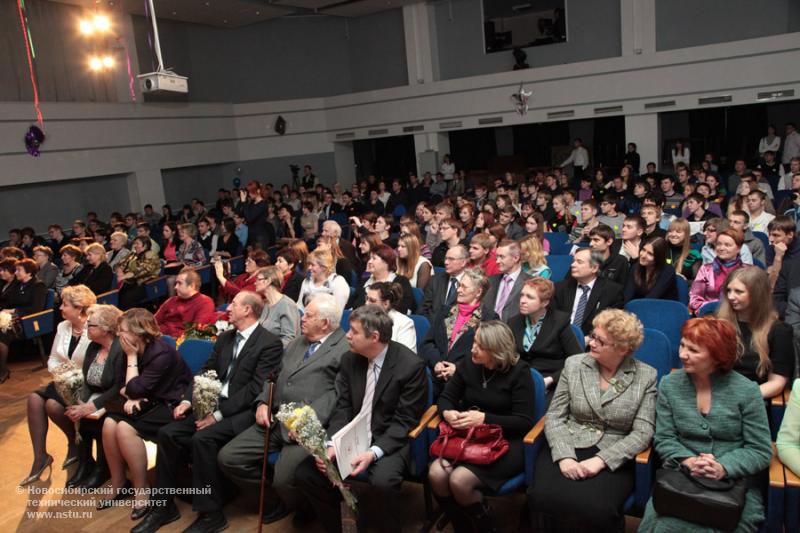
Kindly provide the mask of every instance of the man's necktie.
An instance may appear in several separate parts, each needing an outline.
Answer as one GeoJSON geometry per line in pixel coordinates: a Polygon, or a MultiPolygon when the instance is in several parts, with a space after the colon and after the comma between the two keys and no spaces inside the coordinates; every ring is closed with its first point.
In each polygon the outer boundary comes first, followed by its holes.
{"type": "Polygon", "coordinates": [[[445,301],[445,305],[449,307],[455,303],[457,294],[457,290],[459,282],[455,277],[450,277],[450,284],[448,292],[445,301]]]}
{"type": "Polygon", "coordinates": [[[221,396],[228,397],[228,388],[233,374],[238,356],[239,349],[244,339],[243,335],[239,332],[237,332],[234,343],[231,359],[226,373],[224,377],[223,387],[221,391],[221,396]]]}
{"type": "Polygon", "coordinates": [[[502,285],[495,307],[495,311],[499,317],[502,317],[502,311],[505,306],[509,296],[511,289],[513,280],[509,275],[505,275],[501,283],[502,285]]]}
{"type": "Polygon", "coordinates": [[[577,326],[581,328],[583,322],[588,299],[589,290],[589,286],[585,285],[579,285],[579,287],[582,292],[578,302],[578,305],[575,312],[574,319],[572,323],[577,326]]]}
{"type": "Polygon", "coordinates": [[[322,344],[319,342],[312,342],[314,343],[310,344],[303,357],[303,362],[306,362],[315,352],[319,347],[322,344]]]}
{"type": "Polygon", "coordinates": [[[365,394],[359,416],[364,415],[368,422],[368,444],[372,444],[371,419],[376,382],[376,375],[374,362],[370,361],[368,365],[367,372],[365,394]]]}

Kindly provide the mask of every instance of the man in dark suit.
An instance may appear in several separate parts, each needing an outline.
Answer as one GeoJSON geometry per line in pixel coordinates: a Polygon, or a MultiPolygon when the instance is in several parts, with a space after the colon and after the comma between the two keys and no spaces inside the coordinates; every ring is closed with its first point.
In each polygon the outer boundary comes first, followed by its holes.
{"type": "Polygon", "coordinates": [[[570,272],[572,277],[563,280],[556,285],[555,308],[570,314],[570,321],[581,328],[584,334],[589,334],[592,328],[592,321],[599,312],[607,308],[622,308],[624,303],[623,287],[607,278],[601,278],[597,276],[603,259],[600,253],[585,248],[577,250],[574,254],[570,272]]]}
{"type": "MultiPolygon", "coordinates": [[[[373,490],[377,492],[384,507],[384,528],[399,531],[398,513],[391,510],[392,504],[397,498],[410,458],[407,436],[424,411],[427,391],[423,361],[407,348],[391,340],[392,321],[380,306],[369,305],[356,309],[350,316],[350,329],[347,334],[350,350],[342,358],[338,381],[339,395],[328,429],[328,435],[332,436],[357,416],[365,416],[370,422],[370,447],[352,460],[352,477],[365,473],[373,490]]],[[[310,500],[326,531],[341,532],[340,493],[329,481],[324,473],[324,462],[308,458],[298,468],[296,474],[297,485],[310,500]]],[[[332,461],[335,457],[334,448],[329,447],[327,454],[332,461]]]]}
{"type": "MultiPolygon", "coordinates": [[[[342,227],[335,221],[331,220],[327,220],[323,223],[322,230],[322,235],[335,238],[344,257],[349,261],[351,265],[357,265],[358,263],[356,252],[352,244],[346,240],[341,238],[342,234],[342,227]]],[[[348,283],[351,283],[348,278],[348,283]]]]}
{"type": "Polygon", "coordinates": [[[507,239],[500,242],[496,251],[496,263],[501,274],[490,277],[490,285],[483,302],[483,316],[491,316],[492,312],[496,313],[504,323],[513,317],[519,314],[519,302],[522,288],[530,276],[521,270],[521,250],[518,243],[512,240],[507,239]]]}
{"type": "Polygon", "coordinates": [[[329,220],[333,214],[339,213],[342,209],[340,205],[334,202],[333,198],[333,194],[330,189],[326,189],[324,193],[322,206],[321,204],[320,209],[320,220],[329,220]]]}
{"type": "MultiPolygon", "coordinates": [[[[293,340],[286,348],[281,371],[274,386],[273,411],[277,412],[279,405],[295,402],[310,405],[323,425],[327,424],[336,402],[336,381],[342,356],[349,348],[343,330],[339,327],[342,312],[331,294],[317,294],[307,305],[301,321],[302,335],[293,340]]],[[[230,441],[218,454],[219,466],[229,479],[252,490],[257,490],[261,478],[265,427],[275,422],[268,410],[268,391],[266,385],[257,399],[256,423],[230,441]]],[[[285,426],[278,424],[270,434],[269,451],[280,451],[280,456],[274,468],[272,485],[279,494],[269,494],[263,523],[272,523],[286,516],[292,508],[303,509],[295,485],[294,474],[297,467],[309,454],[293,440],[285,426]]]]}
{"type": "Polygon", "coordinates": [[[443,306],[450,307],[455,303],[459,284],[469,259],[468,249],[462,245],[457,245],[447,250],[444,262],[446,271],[435,274],[426,287],[422,303],[416,313],[425,317],[431,322],[443,306]]]}
{"type": "Polygon", "coordinates": [[[775,307],[779,314],[781,319],[784,318],[788,302],[789,293],[794,289],[800,287],[800,259],[791,259],[783,262],[780,269],[773,291],[773,296],[775,307]]]}
{"type": "MultiPolygon", "coordinates": [[[[223,385],[217,410],[198,421],[191,412],[193,383],[187,388],[183,401],[173,410],[176,421],[161,428],[158,434],[158,450],[156,470],[156,487],[160,489],[177,488],[179,471],[191,456],[192,468],[193,509],[200,514],[188,530],[192,533],[217,532],[227,527],[227,521],[223,513],[223,478],[217,466],[217,453],[228,441],[251,426],[255,420],[253,405],[268,375],[279,371],[283,349],[280,338],[262,328],[258,320],[263,308],[262,298],[252,291],[242,291],[235,296],[228,309],[229,319],[236,329],[220,334],[211,355],[199,374],[214,369],[223,385]]],[[[170,495],[161,493],[150,501],[155,505],[142,522],[132,529],[132,533],[148,533],[156,531],[162,526],[180,518],[180,514],[170,495]]]]}

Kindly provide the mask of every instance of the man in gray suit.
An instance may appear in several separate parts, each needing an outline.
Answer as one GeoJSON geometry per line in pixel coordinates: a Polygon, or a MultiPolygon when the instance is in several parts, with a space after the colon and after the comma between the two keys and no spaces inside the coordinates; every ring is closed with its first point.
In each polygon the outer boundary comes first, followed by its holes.
{"type": "Polygon", "coordinates": [[[527,280],[532,277],[522,271],[521,266],[522,259],[520,246],[516,241],[505,239],[499,243],[496,253],[496,262],[501,274],[490,277],[490,285],[483,302],[483,316],[492,316],[492,312],[496,313],[502,321],[507,323],[511,318],[519,314],[519,302],[522,288],[527,280]]]}
{"type": "MultiPolygon", "coordinates": [[[[318,294],[306,307],[301,323],[302,335],[292,341],[285,350],[281,371],[275,384],[272,410],[276,413],[281,404],[294,402],[311,405],[322,424],[326,427],[337,398],[336,382],[342,355],[350,349],[344,333],[339,326],[342,312],[331,294],[318,294]]],[[[272,417],[267,408],[267,385],[257,399],[256,423],[228,443],[218,454],[219,467],[227,476],[238,484],[258,488],[261,477],[265,428],[268,424],[274,424],[270,437],[269,451],[280,451],[280,457],[275,465],[272,483],[273,490],[268,490],[264,523],[271,523],[281,519],[302,502],[294,484],[294,473],[298,464],[309,455],[296,443],[285,427],[272,417]]]]}

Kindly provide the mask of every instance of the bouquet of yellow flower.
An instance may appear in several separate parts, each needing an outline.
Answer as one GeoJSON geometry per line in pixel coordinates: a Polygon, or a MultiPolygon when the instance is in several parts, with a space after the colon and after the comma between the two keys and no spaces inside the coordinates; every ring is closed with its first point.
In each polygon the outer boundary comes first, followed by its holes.
{"type": "MultiPolygon", "coordinates": [[[[84,378],[82,370],[76,367],[74,363],[70,360],[65,359],[52,370],[53,380],[55,388],[58,393],[68,406],[77,404],[80,399],[80,392],[84,384],[84,378]]],[[[76,444],[81,442],[81,437],[79,431],[80,419],[73,423],[75,427],[75,438],[76,444]]]]}
{"type": "Polygon", "coordinates": [[[4,333],[10,330],[13,324],[14,318],[12,314],[5,311],[1,311],[0,314],[0,332],[4,333]]]}
{"type": "Polygon", "coordinates": [[[343,483],[338,470],[328,458],[325,446],[327,435],[313,408],[307,405],[302,405],[295,403],[282,404],[275,418],[281,422],[291,431],[296,434],[297,442],[313,456],[323,461],[326,467],[326,473],[331,483],[339,489],[347,506],[355,513],[357,509],[357,501],[355,496],[343,483]]]}

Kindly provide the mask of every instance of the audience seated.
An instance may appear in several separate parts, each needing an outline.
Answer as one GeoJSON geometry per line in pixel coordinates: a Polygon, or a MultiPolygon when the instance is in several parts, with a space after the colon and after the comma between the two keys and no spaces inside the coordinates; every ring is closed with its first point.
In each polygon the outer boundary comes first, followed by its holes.
{"type": "Polygon", "coordinates": [[[723,286],[720,305],[716,316],[728,321],[734,326],[744,350],[735,362],[734,370],[759,384],[763,398],[768,399],[782,393],[794,373],[795,359],[793,337],[791,328],[777,318],[770,293],[768,275],[764,270],[756,267],[744,267],[730,273],[723,286]]]}
{"type": "Polygon", "coordinates": [[[609,309],[603,311],[594,318],[588,353],[572,356],[567,359],[547,413],[544,429],[548,445],[542,447],[536,462],[536,477],[534,485],[528,488],[528,498],[535,525],[540,517],[545,524],[562,523],[579,530],[620,531],[624,525],[623,505],[634,488],[634,457],[650,445],[654,431],[657,376],[655,369],[636,360],[633,355],[643,341],[643,327],[635,316],[621,310],[609,309]]]}
{"type": "MultiPolygon", "coordinates": [[[[432,255],[431,262],[434,267],[445,267],[444,262],[447,250],[459,244],[465,245],[468,243],[462,237],[463,228],[461,222],[454,218],[442,219],[439,225],[439,232],[441,240],[437,246],[432,249],[432,255]]],[[[437,205],[437,214],[440,208],[437,205]]]]}
{"type": "Polygon", "coordinates": [[[491,316],[492,310],[504,323],[520,313],[518,304],[521,291],[524,283],[533,276],[522,271],[522,259],[520,245],[515,241],[507,239],[500,242],[497,247],[496,256],[497,264],[500,274],[490,277],[489,286],[484,293],[482,313],[484,317],[491,316]]]}
{"type": "Polygon", "coordinates": [[[678,296],[674,268],[666,262],[667,244],[663,238],[655,237],[644,242],[640,249],[638,259],[631,267],[625,288],[625,302],[635,299],[645,298],[671,300],[678,300],[678,296]]]}
{"type": "Polygon", "coordinates": [[[281,284],[284,279],[277,267],[269,266],[258,269],[256,279],[256,291],[264,301],[264,307],[259,319],[261,326],[268,331],[280,338],[283,345],[287,346],[298,334],[300,317],[295,301],[281,292],[281,284]]]}
{"type": "Polygon", "coordinates": [[[397,274],[408,279],[411,287],[417,288],[423,290],[427,287],[433,273],[431,262],[422,255],[420,241],[416,235],[412,234],[401,234],[397,246],[397,274]]]}
{"type": "Polygon", "coordinates": [[[608,308],[620,308],[624,305],[623,287],[609,279],[597,277],[603,260],[601,254],[588,249],[579,249],[574,254],[570,270],[571,276],[556,284],[554,304],[555,309],[569,313],[571,323],[577,325],[587,336],[591,331],[592,323],[595,316],[601,311],[608,308]]]}
{"type": "Polygon", "coordinates": [[[423,302],[417,313],[426,317],[433,325],[433,320],[443,307],[449,308],[455,304],[459,284],[463,276],[469,257],[466,247],[462,245],[457,245],[447,251],[445,258],[445,271],[435,274],[425,291],[423,302]]]}
{"type": "Polygon", "coordinates": [[[335,272],[335,264],[332,256],[329,251],[315,250],[308,255],[307,265],[310,276],[303,280],[296,304],[300,310],[304,312],[305,304],[310,300],[312,296],[321,293],[331,294],[335,297],[340,309],[344,309],[350,297],[350,287],[346,280],[335,272]]]}
{"type": "Polygon", "coordinates": [[[221,260],[215,260],[214,265],[215,275],[219,283],[220,288],[226,301],[230,302],[237,293],[243,290],[252,291],[256,291],[256,280],[258,273],[258,269],[269,265],[269,257],[266,252],[259,250],[255,250],[248,255],[244,263],[244,272],[238,275],[232,280],[226,274],[226,265],[229,273],[230,263],[225,263],[221,260]]]}
{"type": "Polygon", "coordinates": [[[107,261],[106,251],[101,244],[93,243],[87,246],[85,254],[86,260],[84,265],[78,273],[70,280],[69,285],[84,285],[97,295],[104,293],[112,289],[112,284],[113,272],[107,261]]]}
{"type": "Polygon", "coordinates": [[[303,272],[299,270],[301,267],[301,262],[299,256],[295,250],[287,247],[280,250],[276,255],[275,265],[282,277],[281,288],[281,292],[288,297],[296,302],[298,299],[304,278],[303,272]]]}
{"type": "Polygon", "coordinates": [[[527,364],[541,373],[549,390],[552,391],[557,382],[565,360],[569,356],[583,352],[571,326],[569,313],[550,308],[555,292],[555,285],[549,280],[542,278],[534,278],[526,281],[522,289],[519,302],[520,313],[509,320],[508,324],[516,340],[516,350],[527,364]]]}
{"type": "MultiPolygon", "coordinates": [[[[239,291],[229,306],[229,321],[235,328],[219,335],[211,355],[199,373],[214,370],[222,383],[219,405],[216,410],[199,420],[192,411],[193,382],[189,383],[171,414],[173,420],[161,426],[157,431],[158,453],[156,467],[156,487],[160,489],[178,489],[178,473],[191,456],[193,493],[192,508],[199,514],[193,525],[199,531],[220,531],[228,526],[223,511],[223,479],[217,465],[217,456],[221,448],[255,422],[254,412],[251,408],[269,375],[279,370],[283,348],[280,339],[260,326],[259,319],[264,305],[260,295],[250,291],[239,291]],[[205,486],[211,490],[202,491],[205,486]]],[[[132,531],[136,533],[153,531],[180,516],[171,494],[165,493],[154,498],[155,508],[132,531]]]]}
{"type": "Polygon", "coordinates": [[[336,265],[335,269],[337,274],[349,280],[350,276],[354,269],[354,265],[346,258],[339,247],[336,239],[332,237],[324,236],[325,235],[318,237],[316,249],[329,252],[333,255],[336,265]]]}
{"type": "Polygon", "coordinates": [[[470,354],[476,329],[483,320],[492,319],[497,316],[495,312],[481,305],[489,286],[489,280],[479,269],[465,269],[456,288],[457,295],[453,306],[441,306],[431,322],[431,326],[420,348],[420,356],[433,373],[435,394],[439,393],[444,385],[456,371],[457,363],[470,354]]]}
{"type": "MultiPolygon", "coordinates": [[[[735,229],[743,233],[744,239],[743,250],[747,247],[753,260],[757,260],[763,265],[767,265],[767,254],[764,245],[760,239],[754,236],[752,231],[749,227],[750,214],[743,210],[734,210],[729,216],[727,220],[730,228],[735,229]]],[[[743,262],[748,263],[744,261],[746,254],[742,252],[743,262]]],[[[751,260],[749,264],[754,264],[751,260]]]]}
{"type": "MultiPolygon", "coordinates": [[[[369,450],[357,456],[353,462],[353,477],[364,473],[380,506],[380,515],[384,517],[397,517],[401,511],[396,507],[404,473],[407,469],[409,448],[407,433],[417,423],[425,408],[426,392],[424,365],[418,357],[405,347],[391,340],[392,321],[380,307],[368,305],[354,310],[350,317],[350,329],[347,335],[350,351],[342,356],[339,374],[339,395],[327,428],[328,435],[333,435],[358,415],[365,416],[371,421],[368,433],[369,450]]],[[[297,485],[310,502],[326,531],[333,532],[341,529],[340,493],[321,472],[325,468],[322,462],[316,462],[310,457],[301,462],[295,473],[297,485]]],[[[386,524],[389,529],[399,529],[397,520],[386,524]]],[[[330,460],[335,458],[333,448],[329,446],[327,453],[330,460]]]]}
{"type": "Polygon", "coordinates": [[[120,392],[121,401],[112,406],[108,404],[102,431],[102,441],[111,476],[111,498],[98,500],[97,509],[102,510],[112,506],[118,501],[131,495],[121,489],[132,487],[137,490],[132,512],[132,518],[140,518],[148,508],[147,479],[147,454],[143,440],[156,441],[159,429],[173,421],[173,407],[181,400],[183,392],[192,381],[191,372],[183,360],[172,347],[163,340],[154,317],[150,312],[140,308],[134,308],[126,311],[120,318],[118,325],[118,334],[121,348],[125,355],[126,371],[120,392]]]}
{"type": "Polygon", "coordinates": [[[162,334],[177,338],[183,334],[187,324],[195,325],[202,325],[213,324],[216,320],[214,301],[209,297],[200,293],[201,280],[199,274],[192,269],[185,268],[177,276],[175,280],[175,295],[167,299],[159,308],[155,315],[156,321],[162,334]]]}
{"type": "Polygon", "coordinates": [[[2,307],[0,311],[4,311],[12,315],[13,320],[11,325],[7,331],[0,331],[0,384],[4,383],[10,376],[10,372],[7,366],[10,342],[22,337],[21,317],[44,310],[47,294],[47,290],[42,282],[35,278],[39,267],[33,259],[25,258],[17,260],[14,264],[15,283],[8,283],[8,290],[2,294],[2,307]]]}
{"type": "MultiPolygon", "coordinates": [[[[62,469],[78,461],[75,430],[75,424],[65,415],[66,402],[57,391],[52,380],[46,387],[29,394],[27,402],[27,417],[34,458],[29,474],[19,485],[23,486],[38,481],[44,470],[52,467],[53,457],[47,453],[46,441],[49,419],[62,431],[67,438],[68,448],[62,469]]],[[[58,324],[47,364],[49,372],[56,371],[60,365],[70,363],[77,368],[82,368],[85,355],[90,342],[87,332],[88,309],[97,302],[95,296],[86,286],[79,285],[74,287],[66,287],[62,293],[62,302],[60,308],[64,320],[58,324]]],[[[67,482],[72,486],[73,477],[67,482]]]]}
{"type": "MultiPolygon", "coordinates": [[[[761,394],[754,383],[733,370],[737,351],[735,329],[730,322],[709,317],[690,320],[684,325],[679,353],[684,367],[663,377],[658,394],[654,448],[662,462],[672,460],[680,462],[690,469],[692,475],[716,480],[749,478],[757,475],[769,466],[771,455],[770,434],[765,410],[759,406],[761,394]]],[[[708,528],[673,517],[655,513],[651,497],[639,528],[643,531],[708,531],[708,528]]],[[[757,483],[748,484],[744,505],[737,531],[756,531],[764,519],[761,491],[757,483]]]]}
{"type": "Polygon", "coordinates": [[[666,256],[666,263],[674,268],[677,274],[681,275],[688,280],[693,280],[702,263],[700,252],[692,247],[689,223],[684,219],[676,219],[670,223],[666,234],[666,238],[668,246],[666,256]]]}
{"type": "Polygon", "coordinates": [[[800,239],[796,238],[796,229],[795,222],[790,218],[781,214],[768,223],[768,233],[770,245],[766,251],[766,260],[767,270],[770,276],[770,280],[771,286],[774,286],[784,260],[788,260],[800,258],[800,239]]]}
{"type": "Polygon", "coordinates": [[[83,266],[81,262],[83,255],[79,247],[69,243],[60,249],[61,265],[53,288],[55,289],[57,299],[60,298],[61,291],[77,276],[83,266]]]}
{"type": "Polygon", "coordinates": [[[374,248],[371,253],[366,270],[371,275],[355,291],[352,300],[352,308],[362,307],[366,300],[366,290],[375,282],[389,282],[399,284],[402,288],[402,296],[396,307],[397,311],[403,314],[416,311],[416,304],[410,284],[407,278],[396,274],[397,262],[397,253],[387,245],[381,244],[374,248]]]}
{"type": "Polygon", "coordinates": [[[714,248],[715,257],[711,263],[705,264],[700,268],[690,288],[689,301],[689,310],[694,313],[707,303],[719,301],[722,288],[728,275],[735,270],[744,266],[740,254],[743,241],[743,237],[741,232],[731,229],[726,229],[717,235],[714,248]]]}
{"type": "Polygon", "coordinates": [[[54,289],[58,273],[58,267],[51,262],[53,253],[51,247],[40,245],[33,248],[33,252],[32,256],[39,268],[37,275],[37,278],[44,284],[47,289],[54,289]]]}
{"type": "Polygon", "coordinates": [[[398,283],[394,282],[377,282],[372,284],[367,288],[365,303],[371,305],[376,305],[384,309],[384,310],[392,320],[393,325],[392,330],[392,341],[397,342],[405,346],[415,353],[417,352],[417,335],[413,320],[406,315],[401,313],[394,308],[401,303],[403,292],[402,286],[398,283]]]}
{"type": "MultiPolygon", "coordinates": [[[[280,405],[292,402],[305,403],[312,406],[322,424],[327,425],[333,413],[337,398],[336,382],[342,357],[350,349],[344,333],[340,328],[341,312],[335,298],[329,294],[317,294],[309,303],[301,321],[301,335],[290,342],[283,355],[281,369],[274,386],[273,408],[276,413],[280,405]]],[[[255,423],[238,435],[221,449],[218,458],[219,466],[226,476],[240,485],[254,491],[258,489],[261,478],[265,432],[265,427],[277,423],[267,408],[268,393],[266,384],[256,399],[255,423]]],[[[307,503],[298,491],[295,475],[298,465],[308,457],[308,452],[298,445],[285,426],[278,424],[270,434],[269,450],[280,452],[266,497],[265,523],[271,523],[281,519],[292,509],[308,514],[307,503]]]]}
{"type": "Polygon", "coordinates": [[[198,267],[203,265],[207,261],[205,253],[200,243],[196,240],[197,234],[197,227],[192,223],[183,223],[178,228],[178,234],[181,243],[177,251],[177,262],[189,267],[198,267]]]}
{"type": "Polygon", "coordinates": [[[629,266],[628,259],[619,254],[614,251],[615,234],[613,228],[601,223],[589,232],[589,247],[591,251],[598,252],[601,258],[601,262],[598,276],[613,281],[621,286],[625,285],[627,278],[629,266]]]}
{"type": "Polygon", "coordinates": [[[522,238],[519,243],[521,258],[521,265],[523,272],[532,277],[541,277],[547,279],[551,278],[552,272],[545,259],[545,253],[540,240],[533,233],[522,238]]]}
{"type": "Polygon", "coordinates": [[[124,261],[119,263],[116,270],[117,280],[119,287],[119,305],[121,309],[128,309],[136,305],[145,298],[146,294],[144,284],[158,277],[160,270],[160,262],[157,255],[149,249],[150,239],[142,237],[137,237],[133,240],[132,253],[127,256],[124,261]]]}
{"type": "Polygon", "coordinates": [[[453,525],[455,531],[474,531],[489,532],[497,530],[484,498],[479,489],[484,486],[496,491],[508,480],[523,470],[524,462],[522,439],[534,424],[534,388],[528,365],[517,353],[512,332],[504,322],[494,320],[481,323],[475,333],[470,356],[458,362],[458,369],[447,383],[437,402],[438,413],[453,429],[464,430],[483,424],[497,424],[502,428],[503,436],[509,443],[509,450],[489,465],[476,465],[465,462],[454,464],[443,458],[434,458],[429,468],[428,477],[435,496],[453,525]]]}
{"type": "Polygon", "coordinates": [[[634,263],[638,259],[645,227],[642,217],[636,214],[626,216],[623,222],[621,232],[621,243],[619,251],[619,255],[624,258],[630,263],[634,263]]]}
{"type": "Polygon", "coordinates": [[[126,374],[126,358],[117,339],[117,323],[123,312],[111,305],[94,305],[89,308],[86,326],[89,342],[83,361],[84,384],[81,390],[79,403],[66,407],[65,414],[74,423],[80,421],[80,430],[81,441],[78,446],[78,467],[73,475],[68,481],[67,486],[73,488],[96,489],[108,481],[110,474],[103,447],[102,434],[103,418],[87,418],[117,400],[126,374]],[[96,460],[92,456],[93,442],[96,449],[96,460]]]}

